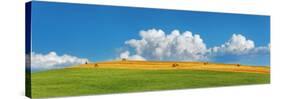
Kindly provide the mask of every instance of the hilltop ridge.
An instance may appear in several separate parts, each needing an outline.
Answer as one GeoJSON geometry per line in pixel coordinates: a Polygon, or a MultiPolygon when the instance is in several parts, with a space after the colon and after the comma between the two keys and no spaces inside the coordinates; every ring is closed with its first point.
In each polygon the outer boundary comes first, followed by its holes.
{"type": "Polygon", "coordinates": [[[259,66],[250,66],[238,64],[225,64],[219,63],[199,62],[192,62],[172,61],[145,61],[125,60],[119,60],[117,61],[113,61],[99,62],[83,64],[71,67],[69,68],[108,68],[127,69],[139,69],[154,70],[158,70],[177,69],[198,70],[220,71],[235,72],[241,72],[260,73],[270,73],[270,69],[269,67],[259,66]]]}

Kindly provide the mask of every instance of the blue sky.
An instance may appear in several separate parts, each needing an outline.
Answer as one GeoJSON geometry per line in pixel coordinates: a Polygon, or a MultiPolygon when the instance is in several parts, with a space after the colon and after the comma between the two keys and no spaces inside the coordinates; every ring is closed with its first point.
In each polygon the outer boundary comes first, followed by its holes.
{"type": "MultiPolygon", "coordinates": [[[[138,34],[142,30],[147,31],[153,29],[161,29],[167,36],[175,29],[182,32],[189,31],[200,36],[207,48],[211,48],[215,46],[219,46],[228,41],[235,34],[239,34],[254,42],[255,47],[264,46],[268,46],[270,43],[270,16],[250,15],[232,14],[197,12],[189,11],[171,10],[123,7],[106,6],[77,4],[59,3],[43,2],[33,2],[32,7],[32,51],[38,53],[46,54],[53,51],[60,55],[66,54],[79,57],[86,58],[92,61],[102,61],[114,59],[119,56],[120,51],[128,50],[132,53],[134,53],[134,47],[126,45],[125,42],[131,39],[139,40],[143,38],[138,34]]],[[[248,56],[246,55],[234,55],[234,57],[242,58],[240,60],[236,58],[232,59],[233,55],[225,55],[211,59],[210,61],[227,63],[232,62],[245,64],[262,65],[269,65],[269,54],[261,54],[248,56]]]]}

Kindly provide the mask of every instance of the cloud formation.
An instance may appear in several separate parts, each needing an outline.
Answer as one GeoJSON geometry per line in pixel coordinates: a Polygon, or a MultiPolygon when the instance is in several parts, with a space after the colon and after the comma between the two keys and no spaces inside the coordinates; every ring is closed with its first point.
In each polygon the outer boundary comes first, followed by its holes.
{"type": "MultiPolygon", "coordinates": [[[[139,56],[146,59],[153,60],[201,60],[206,58],[205,54],[208,50],[200,35],[196,34],[193,35],[190,31],[186,31],[182,33],[181,34],[179,30],[175,30],[170,33],[171,34],[165,34],[164,30],[158,29],[149,29],[151,30],[144,31],[140,31],[139,36],[140,34],[141,39],[137,40],[138,39],[132,39],[125,42],[126,45],[128,45],[134,49],[134,55],[128,57],[137,56],[139,56]]],[[[124,52],[128,53],[130,52],[126,51],[124,52]]]]}
{"type": "Polygon", "coordinates": [[[167,60],[190,61],[207,61],[219,56],[236,55],[236,56],[245,55],[264,54],[269,53],[269,46],[264,46],[256,47],[254,41],[251,40],[240,34],[233,34],[230,39],[223,44],[214,47],[208,48],[206,46],[203,39],[201,38],[199,34],[194,34],[189,31],[181,32],[178,30],[174,30],[170,33],[166,33],[160,29],[150,29],[148,30],[143,30],[139,32],[140,39],[132,39],[125,41],[125,45],[129,46],[133,50],[126,50],[120,54],[120,58],[127,58],[133,60],[135,59],[132,57],[137,57],[143,60],[167,60]],[[134,53],[131,55],[129,54],[134,53]]]}
{"type": "Polygon", "coordinates": [[[138,55],[134,55],[130,56],[130,52],[128,51],[126,51],[120,54],[120,58],[124,59],[123,58],[125,59],[134,60],[145,60],[145,58],[143,58],[143,57],[138,55]]]}
{"type": "Polygon", "coordinates": [[[214,46],[216,47],[211,48],[212,54],[219,55],[226,55],[224,54],[231,55],[242,55],[259,54],[264,54],[269,53],[269,44],[268,46],[264,46],[256,47],[254,41],[251,40],[246,38],[246,37],[240,34],[233,34],[231,38],[226,42],[223,44],[219,46],[214,46]]]}
{"type": "Polygon", "coordinates": [[[55,53],[57,52],[50,52],[47,54],[43,54],[32,52],[31,55],[31,70],[40,70],[51,69],[62,68],[68,66],[70,66],[78,64],[83,64],[88,61],[89,61],[88,59],[84,58],[80,58],[73,56],[65,54],[60,56],[55,53]]]}
{"type": "Polygon", "coordinates": [[[253,41],[251,40],[245,39],[247,38],[240,34],[233,34],[231,38],[230,37],[229,41],[225,42],[225,43],[218,47],[217,46],[211,49],[215,53],[224,53],[237,54],[237,55],[241,54],[250,53],[248,52],[255,48],[255,45],[253,41]]]}

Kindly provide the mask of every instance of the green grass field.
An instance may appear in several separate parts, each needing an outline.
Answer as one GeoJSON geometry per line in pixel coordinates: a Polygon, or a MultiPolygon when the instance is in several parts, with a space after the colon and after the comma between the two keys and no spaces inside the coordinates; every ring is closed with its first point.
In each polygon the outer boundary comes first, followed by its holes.
{"type": "Polygon", "coordinates": [[[270,74],[252,73],[226,72],[207,71],[185,70],[143,70],[121,69],[104,69],[98,68],[94,69],[80,68],[72,69],[66,69],[52,70],[40,72],[32,73],[32,97],[35,98],[49,97],[70,96],[84,95],[101,94],[132,92],[150,91],[159,90],[177,89],[194,88],[210,87],[223,86],[242,85],[255,84],[263,84],[270,83],[270,74]]]}

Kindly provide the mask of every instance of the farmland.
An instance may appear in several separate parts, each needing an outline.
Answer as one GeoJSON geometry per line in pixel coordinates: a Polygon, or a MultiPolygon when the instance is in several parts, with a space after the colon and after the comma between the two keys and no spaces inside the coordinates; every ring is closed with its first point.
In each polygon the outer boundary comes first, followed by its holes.
{"type": "Polygon", "coordinates": [[[260,73],[268,73],[270,72],[270,68],[265,66],[250,66],[238,64],[223,64],[219,63],[199,62],[187,62],[167,61],[130,61],[127,60],[123,61],[117,61],[99,62],[95,63],[85,64],[80,65],[71,67],[69,68],[110,68],[129,69],[135,69],[154,70],[179,70],[177,69],[184,70],[205,70],[218,71],[237,72],[241,72],[260,73]]]}
{"type": "Polygon", "coordinates": [[[159,62],[137,61],[114,61],[112,62],[105,62],[84,64],[68,68],[38,72],[32,73],[32,97],[35,98],[51,97],[70,96],[84,95],[117,93],[150,91],[179,89],[212,87],[225,86],[243,85],[260,84],[265,84],[270,83],[270,73],[269,75],[270,67],[264,67],[246,66],[234,64],[219,64],[211,63],[189,62],[159,62]]]}

